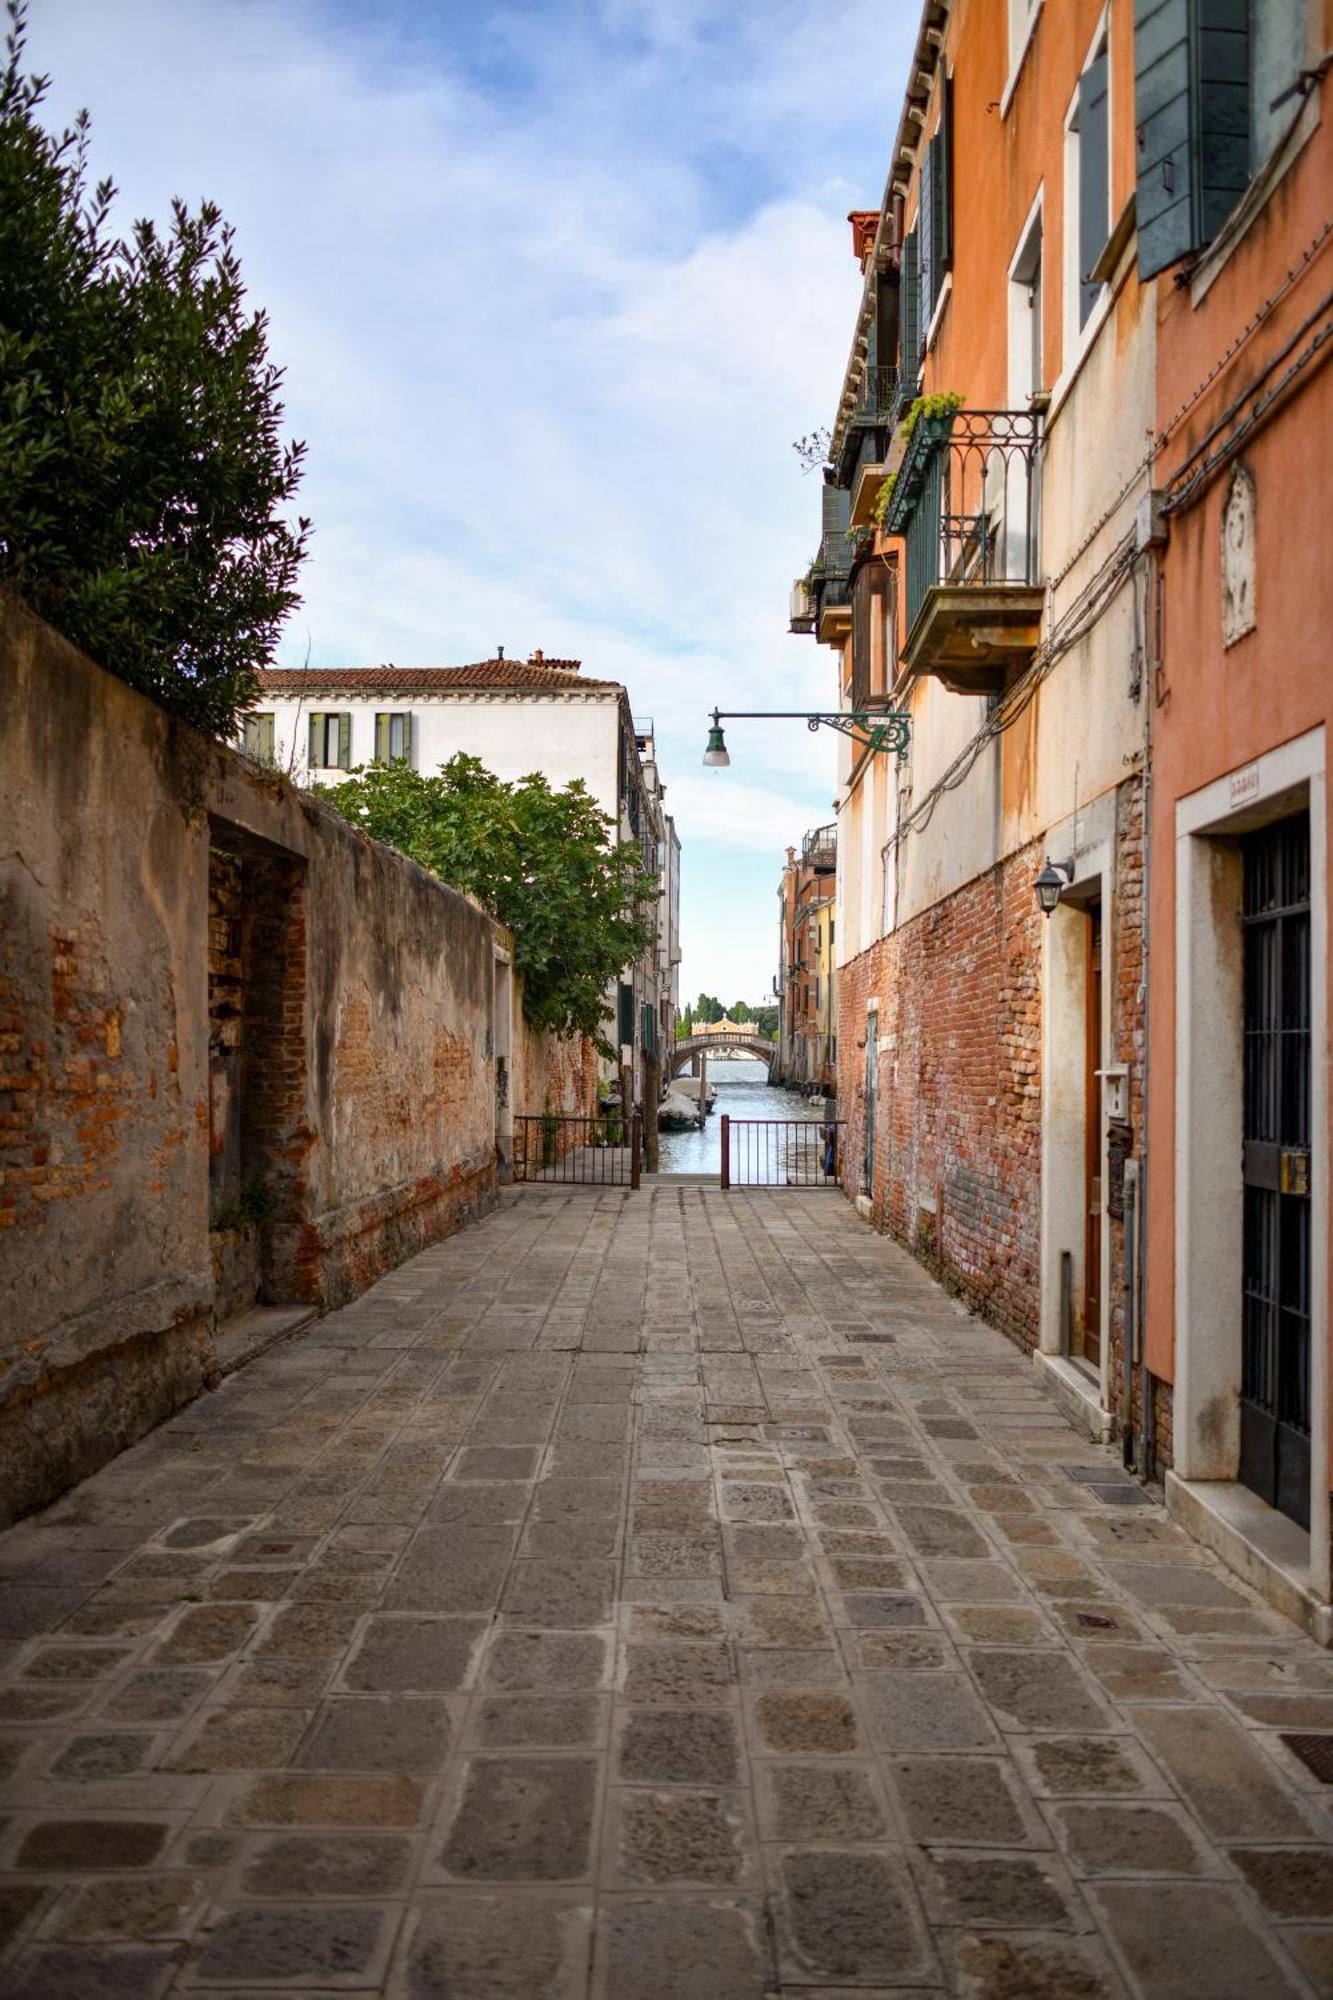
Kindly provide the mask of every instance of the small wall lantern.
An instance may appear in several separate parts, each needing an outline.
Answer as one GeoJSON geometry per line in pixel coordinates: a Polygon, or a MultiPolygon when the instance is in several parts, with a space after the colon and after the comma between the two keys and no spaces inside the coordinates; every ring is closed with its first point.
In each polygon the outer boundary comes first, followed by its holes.
{"type": "Polygon", "coordinates": [[[1040,909],[1049,918],[1058,905],[1064,890],[1073,879],[1074,871],[1074,861],[1053,861],[1048,857],[1033,885],[1040,909]]]}

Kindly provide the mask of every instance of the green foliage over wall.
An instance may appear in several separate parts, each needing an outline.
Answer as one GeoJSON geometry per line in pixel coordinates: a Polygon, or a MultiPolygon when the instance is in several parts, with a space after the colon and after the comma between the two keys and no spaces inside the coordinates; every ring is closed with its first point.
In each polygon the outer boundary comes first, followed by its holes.
{"type": "Polygon", "coordinates": [[[320,794],[353,824],[413,859],[455,888],[472,894],[514,933],[516,967],[523,977],[524,1011],[534,1026],[558,1034],[586,1034],[613,1060],[616,1051],[605,1035],[606,987],[653,942],[657,879],[644,871],[637,842],[612,842],[613,822],[598,807],[580,779],[556,792],[540,772],[511,783],[498,779],[476,758],[459,753],[434,777],[400,763],[365,768],[320,794]]]}
{"type": "Polygon", "coordinates": [[[106,668],[206,731],[227,736],[256,692],[255,672],[270,663],[283,620],[294,605],[309,523],[286,512],[299,482],[304,446],[281,441],[280,371],[268,361],[266,316],[248,312],[231,230],[211,202],[192,212],[177,200],[166,232],[140,220],[124,243],[109,228],[114,185],[87,186],[88,119],[56,136],[38,122],[48,80],[23,74],[24,8],[12,0],[6,58],[0,73],[0,582],[106,668]]]}

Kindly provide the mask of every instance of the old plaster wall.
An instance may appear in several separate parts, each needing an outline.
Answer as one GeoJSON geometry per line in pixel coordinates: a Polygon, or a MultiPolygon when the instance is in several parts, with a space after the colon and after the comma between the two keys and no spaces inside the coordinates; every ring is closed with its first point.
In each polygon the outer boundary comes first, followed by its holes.
{"type": "Polygon", "coordinates": [[[13,608],[0,609],[0,1521],[41,1506],[200,1391],[215,1375],[215,1221],[235,1224],[234,1202],[244,1195],[258,1251],[217,1260],[230,1306],[256,1283],[262,1300],[333,1305],[495,1199],[495,1101],[490,1046],[494,924],[479,908],[284,784],[180,724],[75,651],[48,628],[13,608]],[[231,1078],[220,1077],[219,968],[235,965],[231,1078]]]}

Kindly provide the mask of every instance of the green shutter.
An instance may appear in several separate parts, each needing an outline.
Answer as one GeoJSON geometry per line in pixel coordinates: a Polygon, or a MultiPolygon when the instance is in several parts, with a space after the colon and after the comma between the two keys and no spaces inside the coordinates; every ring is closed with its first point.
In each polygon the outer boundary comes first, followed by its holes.
{"type": "Polygon", "coordinates": [[[622,1047],[632,1045],[634,1038],[634,1012],[635,998],[633,985],[621,982],[618,991],[618,1043],[622,1047]]]}
{"type": "Polygon", "coordinates": [[[324,718],[318,713],[312,712],[309,718],[309,733],[308,764],[311,771],[319,767],[321,746],[319,741],[320,727],[324,718]]]}
{"type": "Polygon", "coordinates": [[[937,275],[937,289],[944,273],[951,268],[953,256],[953,195],[954,161],[952,94],[952,80],[947,75],[942,83],[940,117],[935,140],[935,175],[934,198],[935,256],[937,275]]]}
{"type": "Polygon", "coordinates": [[[1195,67],[1198,102],[1197,137],[1197,180],[1199,207],[1199,243],[1212,240],[1248,185],[1250,177],[1250,36],[1248,0],[1196,0],[1197,17],[1195,67]]]}
{"type": "Polygon", "coordinates": [[[375,714],[375,748],[374,755],[376,764],[387,764],[390,756],[390,723],[388,714],[375,714]]]}
{"type": "Polygon", "coordinates": [[[1103,288],[1088,278],[1106,244],[1109,232],[1108,56],[1104,49],[1081,75],[1078,89],[1080,325],[1085,324],[1103,288]]]}
{"type": "Polygon", "coordinates": [[[937,295],[939,276],[936,260],[937,237],[935,221],[936,167],[936,143],[933,138],[927,145],[921,162],[919,178],[919,196],[916,235],[918,243],[919,277],[919,344],[922,357],[937,295]]]}
{"type": "Polygon", "coordinates": [[[905,240],[902,258],[902,280],[900,300],[900,378],[908,401],[915,389],[920,363],[919,320],[919,266],[917,233],[914,229],[905,240]]]}
{"type": "Polygon", "coordinates": [[[1249,0],[1135,0],[1135,106],[1137,145],[1136,212],[1139,275],[1145,280],[1211,240],[1248,184],[1251,118],[1249,0]]]}
{"type": "Polygon", "coordinates": [[[338,768],[345,770],[351,769],[351,734],[352,718],[350,713],[341,713],[338,717],[338,768]]]}

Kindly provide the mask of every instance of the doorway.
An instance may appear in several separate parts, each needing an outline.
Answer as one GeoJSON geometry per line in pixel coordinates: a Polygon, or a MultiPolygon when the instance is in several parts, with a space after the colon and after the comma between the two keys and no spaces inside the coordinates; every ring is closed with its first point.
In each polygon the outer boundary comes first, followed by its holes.
{"type": "Polygon", "coordinates": [[[1310,818],[1304,811],[1242,838],[1243,1028],[1243,1188],[1241,1449],[1240,1478],[1247,1487],[1305,1528],[1310,1520],[1311,1336],[1311,999],[1310,818]]]}
{"type": "Polygon", "coordinates": [[[1099,899],[1086,904],[1084,920],[1085,938],[1084,1022],[1083,1277],[1081,1309],[1071,1330],[1071,1352],[1094,1368],[1100,1368],[1101,1348],[1102,1185],[1101,1168],[1102,1132],[1101,1103],[1102,949],[1102,906],[1099,899]]]}
{"type": "Polygon", "coordinates": [[[878,1011],[873,1009],[866,1016],[864,1097],[865,1113],[865,1130],[862,1169],[861,1190],[867,1197],[873,1197],[878,1059],[878,1011]]]}

